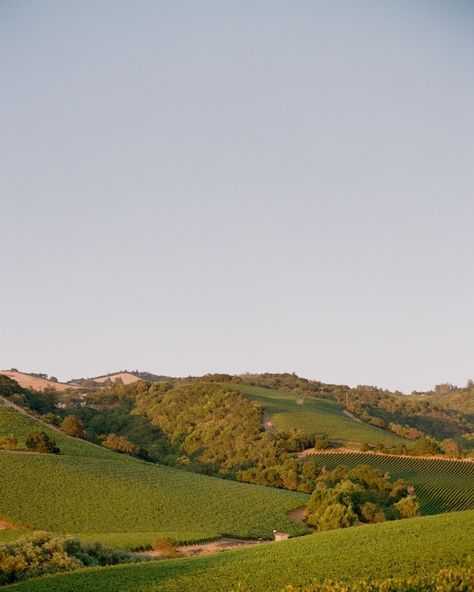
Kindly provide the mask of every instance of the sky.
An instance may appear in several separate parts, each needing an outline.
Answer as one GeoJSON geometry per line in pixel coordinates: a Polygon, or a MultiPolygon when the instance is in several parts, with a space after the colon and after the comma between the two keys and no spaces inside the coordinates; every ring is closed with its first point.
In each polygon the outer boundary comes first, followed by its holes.
{"type": "Polygon", "coordinates": [[[194,1],[0,0],[0,367],[43,372],[65,379],[136,368],[168,375],[286,371],[333,383],[370,384],[408,392],[446,382],[462,385],[474,374],[474,3],[460,0],[194,1]]]}

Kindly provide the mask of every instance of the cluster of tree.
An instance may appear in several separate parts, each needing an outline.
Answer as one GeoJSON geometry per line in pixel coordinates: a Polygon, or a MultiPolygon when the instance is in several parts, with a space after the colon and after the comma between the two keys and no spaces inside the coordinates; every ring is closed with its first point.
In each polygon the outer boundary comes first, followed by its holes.
{"type": "MultiPolygon", "coordinates": [[[[26,435],[26,447],[27,451],[48,454],[59,454],[60,450],[54,439],[49,436],[45,431],[39,430],[35,430],[26,435]]],[[[17,437],[13,434],[9,434],[0,438],[0,450],[7,450],[11,451],[20,450],[17,437]]]]}
{"type": "Polygon", "coordinates": [[[37,533],[33,536],[22,538],[12,543],[0,544],[0,585],[10,584],[20,580],[47,574],[67,571],[87,567],[101,566],[140,561],[145,559],[125,550],[111,549],[99,543],[85,543],[73,538],[57,537],[48,533],[37,533]]]}
{"type": "Polygon", "coordinates": [[[412,488],[402,480],[392,483],[388,475],[366,465],[361,465],[349,471],[345,466],[340,466],[332,471],[322,471],[316,479],[316,486],[307,505],[307,522],[315,527],[318,531],[349,527],[357,523],[374,523],[403,518],[413,517],[419,514],[419,504],[412,488]]]}
{"type": "MultiPolygon", "coordinates": [[[[98,443],[104,443],[104,437],[113,434],[112,443],[116,443],[115,437],[122,437],[137,447],[138,451],[128,452],[149,460],[157,460],[161,463],[184,467],[190,470],[233,477],[240,471],[257,466],[266,466],[283,462],[290,453],[314,446],[315,438],[298,431],[266,433],[262,426],[262,410],[259,405],[236,392],[226,388],[216,381],[193,381],[189,383],[183,381],[152,383],[138,381],[129,385],[117,384],[87,397],[87,406],[75,408],[73,413],[85,423],[85,437],[98,443]]],[[[317,445],[323,448],[329,443],[321,437],[317,445]]]]}
{"type": "Polygon", "coordinates": [[[423,456],[443,455],[452,458],[461,458],[463,455],[463,449],[459,443],[452,439],[446,439],[439,441],[432,437],[428,436],[424,436],[416,440],[415,444],[409,448],[404,444],[393,446],[387,446],[380,443],[373,445],[364,444],[361,449],[363,451],[369,451],[373,450],[387,454],[398,455],[423,456]]]}
{"type": "Polygon", "coordinates": [[[237,474],[237,480],[245,482],[310,493],[316,488],[319,478],[324,471],[324,468],[318,466],[314,460],[300,460],[293,457],[289,457],[279,462],[265,465],[254,466],[245,470],[241,471],[237,474]]]}

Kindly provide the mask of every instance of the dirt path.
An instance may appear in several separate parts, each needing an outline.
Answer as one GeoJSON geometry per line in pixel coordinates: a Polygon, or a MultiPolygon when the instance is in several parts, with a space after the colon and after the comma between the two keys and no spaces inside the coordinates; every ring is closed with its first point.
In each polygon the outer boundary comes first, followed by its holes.
{"type": "Polygon", "coordinates": [[[349,410],[344,409],[343,412],[343,414],[352,419],[360,423],[364,423],[363,421],[358,418],[348,411],[349,410]]]}
{"type": "Polygon", "coordinates": [[[344,454],[350,454],[371,455],[389,457],[398,458],[434,460],[441,460],[447,462],[466,462],[470,463],[474,462],[474,459],[470,458],[460,458],[460,459],[434,455],[423,455],[417,456],[409,455],[391,454],[375,451],[363,451],[355,449],[341,448],[337,448],[321,450],[317,450],[314,448],[309,448],[298,454],[299,458],[306,456],[311,455],[344,454]]]}
{"type": "Polygon", "coordinates": [[[270,415],[266,412],[264,410],[263,417],[263,424],[266,432],[273,432],[276,430],[275,429],[270,418],[270,415]]]}
{"type": "MultiPolygon", "coordinates": [[[[176,548],[179,557],[189,557],[199,555],[204,555],[216,553],[270,542],[265,540],[246,540],[223,537],[223,538],[212,541],[180,546],[176,548]]],[[[139,555],[146,556],[150,556],[156,558],[164,558],[161,551],[147,551],[138,553],[139,555]]]]}
{"type": "Polygon", "coordinates": [[[288,513],[288,517],[293,521],[300,524],[304,523],[304,521],[306,517],[306,506],[302,506],[300,507],[295,509],[288,513]]]}

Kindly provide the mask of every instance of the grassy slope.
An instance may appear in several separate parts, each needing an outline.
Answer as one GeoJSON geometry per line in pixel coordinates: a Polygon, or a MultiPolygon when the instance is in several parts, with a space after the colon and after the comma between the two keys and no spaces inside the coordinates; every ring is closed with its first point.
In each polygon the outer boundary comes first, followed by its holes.
{"type": "MultiPolygon", "coordinates": [[[[41,455],[0,451],[0,516],[31,528],[78,534],[85,538],[97,538],[118,546],[148,543],[157,535],[172,536],[180,541],[205,538],[225,533],[240,536],[270,536],[273,527],[296,534],[304,529],[287,518],[286,512],[306,502],[307,495],[234,482],[147,463],[50,431],[64,454],[58,455],[41,455]]],[[[14,432],[22,443],[28,432],[39,427],[35,420],[23,416],[13,409],[0,405],[0,435],[14,432]]]]}
{"type": "Polygon", "coordinates": [[[375,443],[380,442],[387,445],[394,445],[407,442],[394,434],[367,424],[355,420],[343,414],[344,406],[336,401],[325,399],[306,397],[303,405],[296,405],[296,396],[292,393],[259,387],[231,383],[225,385],[260,403],[270,415],[272,423],[276,429],[283,430],[298,428],[309,434],[327,434],[330,439],[348,443],[375,443]]]}
{"type": "Polygon", "coordinates": [[[390,473],[391,477],[395,479],[402,478],[414,485],[421,504],[421,510],[423,514],[431,514],[469,509],[474,509],[474,462],[456,461],[388,456],[364,454],[328,454],[320,453],[313,456],[317,463],[326,465],[330,469],[342,464],[351,468],[361,464],[367,464],[373,467],[390,473]]]}
{"type": "Polygon", "coordinates": [[[5,589],[20,592],[94,592],[98,590],[102,592],[214,592],[229,591],[240,582],[246,590],[258,592],[278,592],[285,584],[304,584],[314,580],[330,578],[334,580],[353,581],[361,579],[380,579],[392,576],[419,573],[423,570],[434,571],[441,566],[451,564],[474,552],[474,511],[462,513],[441,515],[326,532],[288,541],[208,556],[81,571],[32,580],[5,589]]]}

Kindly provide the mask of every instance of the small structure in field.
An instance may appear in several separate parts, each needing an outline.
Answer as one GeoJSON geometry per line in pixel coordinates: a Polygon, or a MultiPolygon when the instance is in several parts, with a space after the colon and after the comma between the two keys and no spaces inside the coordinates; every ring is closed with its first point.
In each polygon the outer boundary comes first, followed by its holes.
{"type": "Polygon", "coordinates": [[[274,541],[279,541],[288,540],[289,538],[289,534],[287,533],[279,532],[275,530],[273,530],[274,541]]]}
{"type": "Polygon", "coordinates": [[[304,403],[304,399],[302,396],[301,398],[297,398],[296,400],[296,404],[299,405],[303,405],[304,403]]]}

